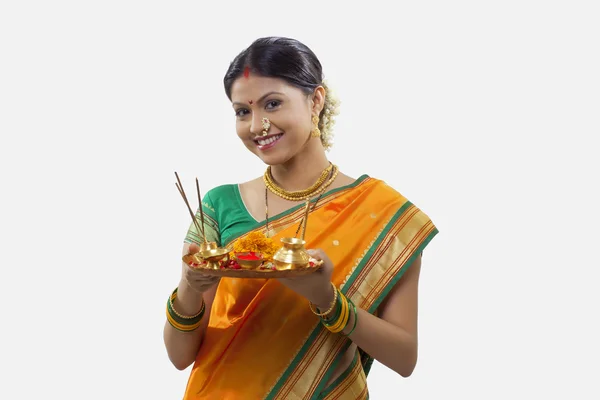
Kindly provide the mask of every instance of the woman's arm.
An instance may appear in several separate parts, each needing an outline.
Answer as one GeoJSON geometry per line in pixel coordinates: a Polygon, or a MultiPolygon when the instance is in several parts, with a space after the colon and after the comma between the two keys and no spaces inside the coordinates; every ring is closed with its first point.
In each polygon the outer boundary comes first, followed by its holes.
{"type": "MultiPolygon", "coordinates": [[[[420,254],[408,268],[401,279],[390,292],[385,300],[379,307],[379,318],[357,307],[358,320],[356,327],[349,337],[354,343],[380,362],[405,377],[410,376],[415,368],[417,359],[417,338],[418,286],[421,264],[420,254]]],[[[321,249],[308,251],[316,259],[324,261],[323,267],[317,272],[298,278],[279,278],[279,281],[305,298],[320,310],[331,310],[327,318],[336,313],[336,309],[331,309],[334,299],[334,293],[331,288],[331,278],[334,267],[331,261],[321,249]]],[[[352,308],[349,320],[343,333],[348,334],[354,326],[354,313],[352,308]]]]}
{"type": "MultiPolygon", "coordinates": [[[[192,288],[185,279],[187,266],[183,264],[182,278],[178,286],[177,297],[173,303],[174,308],[179,314],[192,316],[200,311],[203,298],[205,303],[205,310],[203,318],[203,324],[198,328],[191,332],[182,332],[176,329],[167,321],[164,328],[164,341],[169,358],[176,368],[180,370],[184,370],[194,362],[201,345],[208,322],[212,305],[218,285],[214,284],[209,288],[201,293],[192,288]]],[[[188,254],[189,245],[185,244],[183,250],[183,255],[188,254]]],[[[165,298],[165,303],[167,298],[168,294],[165,298]]]]}
{"type": "MultiPolygon", "coordinates": [[[[384,302],[379,306],[379,318],[357,307],[358,319],[356,328],[349,337],[358,346],[375,359],[404,377],[409,377],[416,367],[418,351],[417,315],[418,311],[418,285],[421,266],[421,256],[419,255],[405,273],[402,278],[391,291],[384,302]]],[[[354,324],[354,314],[352,311],[350,320],[344,332],[346,334],[351,330],[354,324]]]]}

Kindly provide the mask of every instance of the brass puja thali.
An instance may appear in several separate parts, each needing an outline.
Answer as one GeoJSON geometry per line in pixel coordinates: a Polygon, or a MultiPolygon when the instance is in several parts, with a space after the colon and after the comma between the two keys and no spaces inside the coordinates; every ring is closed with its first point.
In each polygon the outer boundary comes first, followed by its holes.
{"type": "Polygon", "coordinates": [[[211,276],[241,278],[282,278],[300,276],[312,273],[319,270],[323,266],[323,261],[312,258],[305,249],[305,235],[309,209],[309,201],[306,202],[301,238],[289,237],[280,238],[279,244],[259,231],[254,231],[235,241],[230,248],[221,248],[214,242],[207,241],[204,232],[204,217],[202,209],[200,192],[197,178],[196,183],[200,208],[200,221],[198,221],[188,202],[176,172],[178,182],[177,187],[185,202],[198,232],[202,233],[205,241],[201,243],[198,251],[189,253],[183,256],[182,260],[191,268],[211,276]]]}

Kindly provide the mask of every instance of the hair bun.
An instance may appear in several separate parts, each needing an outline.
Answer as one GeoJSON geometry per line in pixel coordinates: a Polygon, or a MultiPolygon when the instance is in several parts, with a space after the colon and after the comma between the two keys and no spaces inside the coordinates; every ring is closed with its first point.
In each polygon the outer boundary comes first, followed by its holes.
{"type": "Polygon", "coordinates": [[[325,149],[328,150],[333,146],[333,127],[335,123],[335,117],[340,113],[340,101],[335,92],[331,90],[326,80],[323,80],[322,85],[326,91],[323,110],[321,111],[319,123],[319,128],[321,132],[321,140],[325,149]]]}

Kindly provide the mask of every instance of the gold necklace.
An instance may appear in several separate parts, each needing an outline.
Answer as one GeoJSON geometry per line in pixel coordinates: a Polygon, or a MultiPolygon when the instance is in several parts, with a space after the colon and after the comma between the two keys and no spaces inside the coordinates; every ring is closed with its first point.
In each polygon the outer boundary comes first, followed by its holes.
{"type": "Polygon", "coordinates": [[[334,165],[330,163],[326,169],[322,171],[321,175],[317,181],[310,187],[306,189],[298,191],[287,191],[277,185],[274,181],[271,170],[271,166],[268,167],[264,175],[264,179],[265,183],[270,190],[274,191],[275,194],[282,194],[290,198],[295,198],[301,200],[307,196],[309,196],[321,187],[321,186],[325,181],[330,172],[334,165]]]}
{"type": "Polygon", "coordinates": [[[336,165],[330,164],[322,173],[317,182],[307,189],[296,191],[287,191],[276,184],[273,179],[270,165],[267,169],[263,177],[266,188],[278,196],[291,201],[304,201],[323,192],[334,180],[338,173],[338,169],[336,165]],[[329,175],[329,179],[326,183],[325,181],[329,175]]]}
{"type": "MultiPolygon", "coordinates": [[[[330,178],[327,185],[319,191],[319,195],[312,207],[312,211],[314,211],[325,190],[333,181],[337,175],[338,171],[337,166],[334,167],[329,176],[330,178]]],[[[270,238],[269,225],[268,199],[268,190],[269,189],[265,188],[265,220],[266,224],[265,229],[265,235],[270,238]]],[[[294,236],[295,237],[297,236],[304,220],[304,217],[303,217],[298,227],[294,236]]]]}

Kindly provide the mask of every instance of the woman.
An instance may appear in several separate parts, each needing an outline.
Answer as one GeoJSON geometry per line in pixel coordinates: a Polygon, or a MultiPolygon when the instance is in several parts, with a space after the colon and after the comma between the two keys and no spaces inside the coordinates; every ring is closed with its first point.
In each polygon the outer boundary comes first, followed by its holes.
{"type": "MultiPolygon", "coordinates": [[[[305,237],[313,258],[325,262],[318,272],[296,278],[280,279],[238,279],[209,277],[183,264],[181,282],[171,297],[171,315],[165,325],[164,338],[169,357],[175,366],[182,370],[194,363],[184,399],[368,399],[366,376],[374,358],[404,377],[411,375],[417,360],[417,293],[422,251],[438,231],[429,218],[399,193],[379,180],[365,175],[355,179],[345,175],[327,159],[326,150],[331,146],[331,130],[338,105],[322,78],[321,64],[311,50],[297,41],[285,38],[262,38],[238,55],[231,64],[224,79],[225,89],[235,111],[237,134],[246,147],[268,166],[264,176],[238,185],[223,185],[209,191],[203,199],[206,238],[228,248],[237,239],[260,232],[276,240],[296,235],[304,213],[304,198],[311,201],[305,237]],[[187,318],[189,328],[171,323],[174,313],[187,318]]],[[[192,223],[185,239],[183,254],[198,251],[198,244],[204,239],[192,223]]]]}

